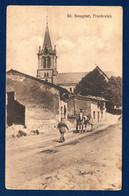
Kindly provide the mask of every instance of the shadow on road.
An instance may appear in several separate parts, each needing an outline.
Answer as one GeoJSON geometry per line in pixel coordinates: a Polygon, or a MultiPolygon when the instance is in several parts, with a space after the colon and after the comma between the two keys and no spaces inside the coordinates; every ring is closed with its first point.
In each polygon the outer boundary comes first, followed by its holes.
{"type": "Polygon", "coordinates": [[[76,133],[80,133],[78,132],[80,131],[76,130],[71,131],[76,134],[76,133]]]}
{"type": "Polygon", "coordinates": [[[53,142],[61,143],[60,140],[53,140],[53,142]]]}

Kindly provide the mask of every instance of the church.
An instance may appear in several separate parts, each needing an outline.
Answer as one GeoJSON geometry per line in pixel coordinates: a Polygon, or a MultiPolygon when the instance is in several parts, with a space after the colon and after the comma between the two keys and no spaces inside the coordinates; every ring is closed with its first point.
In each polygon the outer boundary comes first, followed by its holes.
{"type": "MultiPolygon", "coordinates": [[[[75,87],[80,80],[88,74],[88,72],[61,73],[58,73],[57,68],[57,57],[56,46],[52,47],[52,45],[48,26],[47,22],[44,39],[42,49],[40,45],[37,55],[38,55],[38,62],[37,77],[33,77],[15,70],[11,70],[7,72],[6,78],[7,104],[7,123],[9,127],[13,124],[25,124],[28,126],[34,127],[35,125],[38,127],[42,126],[43,120],[48,121],[51,119],[59,120],[63,118],[67,119],[72,122],[76,121],[76,118],[81,108],[85,115],[90,115],[94,122],[96,121],[98,122],[106,118],[106,100],[101,97],[86,96],[76,95],[73,93],[75,87]]],[[[103,72],[97,65],[95,69],[96,69],[104,76],[106,81],[108,81],[112,73],[113,72],[103,72]]]]}
{"type": "MultiPolygon", "coordinates": [[[[62,73],[58,73],[57,66],[57,56],[56,45],[54,45],[54,49],[52,46],[51,39],[48,26],[48,23],[46,23],[46,27],[42,49],[40,45],[39,48],[37,55],[38,57],[38,62],[37,77],[38,79],[47,81],[51,83],[53,83],[62,87],[66,89],[71,93],[74,92],[74,89],[78,82],[84,77],[88,74],[88,72],[84,72],[62,73]]],[[[109,71],[108,72],[104,72],[97,66],[94,68],[96,69],[104,76],[106,81],[108,81],[110,77],[111,77],[113,73],[109,71]]]]}

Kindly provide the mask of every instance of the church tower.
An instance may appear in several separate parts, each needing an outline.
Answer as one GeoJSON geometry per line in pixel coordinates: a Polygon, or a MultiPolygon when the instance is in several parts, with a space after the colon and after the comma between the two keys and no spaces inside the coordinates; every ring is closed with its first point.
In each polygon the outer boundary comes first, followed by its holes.
{"type": "Polygon", "coordinates": [[[44,37],[43,47],[39,46],[39,49],[37,54],[38,56],[38,61],[37,78],[38,78],[42,80],[48,81],[49,82],[54,83],[54,79],[55,80],[58,73],[57,70],[57,60],[56,51],[56,47],[55,45],[53,50],[52,47],[50,36],[48,25],[48,21],[46,24],[45,36],[44,37]]]}

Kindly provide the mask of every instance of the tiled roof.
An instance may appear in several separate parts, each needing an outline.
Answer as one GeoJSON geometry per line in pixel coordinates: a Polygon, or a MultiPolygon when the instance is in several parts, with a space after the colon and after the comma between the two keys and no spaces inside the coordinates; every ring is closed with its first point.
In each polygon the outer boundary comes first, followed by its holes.
{"type": "Polygon", "coordinates": [[[88,72],[74,72],[72,73],[58,73],[57,78],[57,84],[69,84],[67,83],[73,84],[77,84],[82,78],[88,74],[88,72]]]}
{"type": "Polygon", "coordinates": [[[76,99],[85,100],[89,100],[100,101],[104,102],[102,101],[106,102],[107,100],[101,97],[92,96],[88,96],[76,95],[71,95],[73,96],[69,96],[69,100],[68,101],[72,99],[76,99]]]}
{"type": "MultiPolygon", "coordinates": [[[[88,72],[74,72],[72,73],[58,73],[57,78],[57,82],[55,83],[60,85],[61,84],[76,84],[80,81],[82,81],[80,80],[88,74],[88,72]]],[[[114,75],[113,72],[109,71],[106,71],[102,73],[109,78],[113,75],[114,75]]]]}

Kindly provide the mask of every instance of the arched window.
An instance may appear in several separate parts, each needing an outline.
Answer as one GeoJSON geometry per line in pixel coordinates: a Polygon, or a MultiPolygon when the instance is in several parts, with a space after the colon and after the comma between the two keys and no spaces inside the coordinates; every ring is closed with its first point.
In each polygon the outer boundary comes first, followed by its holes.
{"type": "Polygon", "coordinates": [[[46,58],[44,57],[43,56],[42,61],[43,68],[46,68],[46,58]]]}
{"type": "Polygon", "coordinates": [[[50,68],[51,64],[51,59],[48,55],[47,60],[47,67],[50,68]]]}

